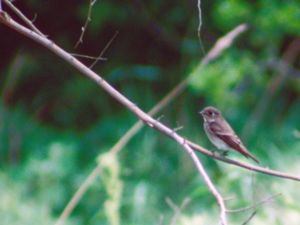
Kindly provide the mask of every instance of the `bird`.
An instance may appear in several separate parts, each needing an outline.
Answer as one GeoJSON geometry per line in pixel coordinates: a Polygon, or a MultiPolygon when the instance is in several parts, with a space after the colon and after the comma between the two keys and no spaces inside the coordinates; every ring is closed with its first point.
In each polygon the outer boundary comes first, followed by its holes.
{"type": "Polygon", "coordinates": [[[250,158],[259,164],[259,160],[253,155],[247,149],[226,120],[223,117],[221,113],[217,108],[211,106],[208,106],[198,113],[202,115],[204,122],[203,124],[205,132],[212,144],[222,151],[226,154],[229,149],[235,150],[243,155],[247,158],[250,158]]]}

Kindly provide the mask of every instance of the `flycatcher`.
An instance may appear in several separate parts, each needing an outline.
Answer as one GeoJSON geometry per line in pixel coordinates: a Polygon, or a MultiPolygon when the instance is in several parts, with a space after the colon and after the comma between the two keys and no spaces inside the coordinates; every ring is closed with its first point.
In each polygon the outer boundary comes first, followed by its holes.
{"type": "Polygon", "coordinates": [[[248,158],[249,157],[255,161],[255,162],[260,163],[247,149],[243,144],[240,139],[235,133],[234,131],[224,118],[219,110],[211,106],[205,108],[200,112],[199,112],[202,116],[204,120],[204,129],[209,139],[218,149],[222,150],[226,153],[230,149],[235,150],[243,155],[248,158]]]}

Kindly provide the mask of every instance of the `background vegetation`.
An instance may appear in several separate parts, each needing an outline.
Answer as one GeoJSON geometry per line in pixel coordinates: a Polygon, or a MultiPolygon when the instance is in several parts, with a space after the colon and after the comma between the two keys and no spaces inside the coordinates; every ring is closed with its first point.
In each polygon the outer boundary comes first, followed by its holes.
{"type": "MultiPolygon", "coordinates": [[[[241,23],[249,23],[250,29],[238,41],[219,58],[194,77],[184,93],[160,113],[162,122],[172,127],[185,126],[179,132],[200,144],[212,149],[202,129],[202,121],[196,113],[205,106],[212,105],[219,107],[249,148],[261,160],[262,165],[295,174],[300,172],[300,82],[299,78],[300,26],[300,1],[261,0],[253,1],[218,0],[201,2],[202,14],[201,44],[197,38],[198,14],[196,1],[97,1],[92,10],[92,20],[85,34],[83,44],[74,50],[87,14],[88,1],[31,1],[14,2],[28,17],[35,18],[35,24],[53,40],[68,51],[89,55],[98,55],[117,30],[119,34],[106,53],[107,60],[100,62],[93,68],[125,95],[145,110],[149,109],[179,82],[193,72],[200,60],[219,37],[241,23]]],[[[104,155],[135,122],[136,118],[92,82],[75,71],[48,51],[4,26],[0,26],[0,87],[1,91],[0,112],[0,216],[2,225],[25,224],[53,224],[74,193],[95,166],[98,155],[102,164],[108,163],[108,169],[92,186],[69,218],[67,224],[170,224],[174,212],[165,199],[170,198],[178,207],[186,198],[190,199],[177,222],[181,224],[217,224],[219,208],[188,158],[181,148],[167,138],[148,128],[143,129],[120,153],[118,159],[111,159],[104,155]]],[[[252,219],[251,224],[300,224],[300,206],[299,183],[249,172],[199,155],[209,172],[213,181],[224,196],[232,199],[226,202],[229,209],[251,205],[273,194],[282,193],[279,197],[257,208],[257,215],[252,219]]],[[[251,210],[229,215],[231,224],[241,224],[251,214],[251,210]]],[[[229,157],[247,160],[232,152],[229,157]]],[[[92,60],[82,59],[87,65],[92,60]]]]}

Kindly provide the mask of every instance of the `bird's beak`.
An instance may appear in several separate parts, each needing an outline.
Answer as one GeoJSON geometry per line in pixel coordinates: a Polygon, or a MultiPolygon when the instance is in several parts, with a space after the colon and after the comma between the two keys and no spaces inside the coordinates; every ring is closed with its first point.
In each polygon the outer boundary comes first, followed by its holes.
{"type": "Polygon", "coordinates": [[[201,114],[203,117],[204,111],[203,110],[197,113],[201,114]]]}

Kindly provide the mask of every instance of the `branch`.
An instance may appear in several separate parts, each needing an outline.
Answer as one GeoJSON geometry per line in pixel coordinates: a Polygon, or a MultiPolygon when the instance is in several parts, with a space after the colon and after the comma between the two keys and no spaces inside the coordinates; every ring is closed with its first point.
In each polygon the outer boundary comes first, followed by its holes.
{"type": "Polygon", "coordinates": [[[98,0],[90,0],[87,16],[83,27],[81,27],[81,33],[79,38],[77,42],[76,43],[74,48],[76,48],[80,45],[79,44],[83,43],[83,38],[88,25],[91,20],[91,18],[92,8],[95,3],[98,0]]]}
{"type": "Polygon", "coordinates": [[[114,88],[100,76],[87,67],[74,57],[62,49],[53,42],[45,37],[40,35],[25,27],[13,20],[9,15],[4,12],[0,12],[0,21],[7,26],[27,37],[42,45],[50,50],[78,70],[83,74],[95,82],[120,103],[130,110],[134,114],[142,121],[150,127],[154,128],[172,139],[182,146],[185,151],[189,154],[199,173],[200,173],[209,189],[216,199],[220,208],[220,220],[222,225],[227,225],[226,210],[224,200],[210,179],[203,166],[201,162],[195,153],[191,148],[186,142],[184,138],[180,136],[171,129],[154,119],[138,107],[114,88]]]}
{"type": "MultiPolygon", "coordinates": [[[[226,209],[224,199],[215,187],[211,180],[210,179],[203,166],[199,159],[197,157],[195,153],[185,141],[184,139],[184,143],[181,144],[190,155],[199,173],[200,173],[209,189],[216,199],[220,209],[220,217],[221,225],[227,225],[226,209]]],[[[176,142],[180,143],[180,139],[176,142]]]]}
{"type": "Polygon", "coordinates": [[[247,224],[253,219],[256,214],[256,211],[254,211],[245,222],[244,221],[242,225],[246,225],[247,224]]]}
{"type": "Polygon", "coordinates": [[[109,47],[113,41],[117,36],[119,32],[117,30],[112,37],[105,46],[100,53],[93,63],[88,67],[91,69],[92,69],[103,56],[106,51],[109,47]]]}
{"type": "MultiPolygon", "coordinates": [[[[42,36],[46,36],[31,22],[33,21],[30,20],[17,8],[8,0],[3,0],[8,7],[22,20],[35,32],[42,36]]],[[[1,13],[1,9],[0,11],[1,13]]]]}
{"type": "Polygon", "coordinates": [[[70,53],[72,56],[82,58],[94,60],[103,60],[103,61],[107,60],[107,58],[96,56],[98,57],[86,55],[75,53],[70,53]]]}
{"type": "Polygon", "coordinates": [[[176,225],[178,220],[181,215],[182,210],[190,203],[191,199],[189,198],[185,198],[181,204],[182,205],[178,206],[169,198],[166,198],[166,202],[169,206],[174,212],[174,214],[171,219],[170,224],[171,225],[176,225]]]}
{"type": "Polygon", "coordinates": [[[101,168],[98,164],[98,166],[93,169],[93,170],[87,178],[81,185],[79,189],[77,190],[75,194],[69,202],[61,214],[55,225],[60,225],[64,224],[65,221],[73,210],[77,204],[78,202],[89,187],[94,181],[101,171],[101,168]]]}
{"type": "Polygon", "coordinates": [[[223,157],[223,156],[215,154],[211,151],[204,148],[192,142],[188,141],[187,141],[191,148],[202,153],[203,154],[224,162],[230,164],[244,168],[248,170],[257,172],[273,176],[291,180],[300,181],[300,176],[292,175],[291,174],[278,171],[267,168],[262,167],[239,161],[223,157]]]}
{"type": "Polygon", "coordinates": [[[257,203],[253,204],[255,205],[250,206],[237,209],[227,209],[227,213],[237,213],[242,212],[253,209],[257,208],[259,206],[269,202],[277,197],[281,196],[282,195],[281,193],[277,193],[277,194],[272,195],[262,200],[257,203]]]}

